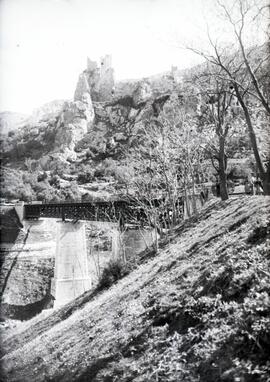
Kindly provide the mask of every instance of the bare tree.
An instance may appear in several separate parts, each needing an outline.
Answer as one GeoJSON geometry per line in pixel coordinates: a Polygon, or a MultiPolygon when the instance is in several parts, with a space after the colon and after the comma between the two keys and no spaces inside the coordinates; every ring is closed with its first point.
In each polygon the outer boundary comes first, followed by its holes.
{"type": "Polygon", "coordinates": [[[136,198],[137,202],[144,210],[150,225],[156,228],[160,234],[163,228],[170,228],[183,218],[183,210],[184,198],[188,216],[197,211],[198,187],[199,172],[204,150],[201,144],[201,138],[196,126],[197,120],[186,113],[185,108],[180,105],[176,100],[171,100],[170,104],[160,113],[159,117],[151,119],[145,129],[144,136],[144,144],[128,152],[129,161],[135,175],[130,181],[133,186],[129,188],[137,191],[136,198]],[[192,202],[190,206],[190,199],[192,202]]]}
{"type": "Polygon", "coordinates": [[[231,25],[239,46],[243,62],[246,69],[249,75],[251,82],[253,86],[253,95],[259,99],[266,112],[270,115],[270,106],[266,96],[257,77],[257,73],[264,63],[268,61],[270,57],[269,51],[265,50],[265,55],[259,61],[259,65],[255,68],[253,68],[249,57],[250,53],[245,47],[244,38],[244,30],[245,26],[249,21],[251,17],[253,21],[259,18],[259,23],[264,23],[268,15],[264,10],[270,10],[269,4],[268,9],[265,2],[261,0],[261,7],[258,8],[256,2],[249,0],[237,0],[234,5],[234,8],[236,8],[236,15],[235,19],[229,9],[224,2],[218,0],[218,4],[224,12],[225,18],[231,25]]]}
{"type": "Polygon", "coordinates": [[[259,80],[258,73],[261,71],[267,71],[266,65],[269,58],[269,53],[266,48],[266,44],[260,47],[260,52],[266,52],[260,59],[252,60],[259,48],[258,46],[246,48],[243,35],[245,29],[247,29],[247,23],[251,23],[257,20],[258,15],[265,17],[261,8],[255,7],[255,3],[248,0],[238,0],[233,3],[232,9],[229,9],[227,5],[218,0],[216,1],[225,17],[225,21],[232,26],[238,45],[238,50],[229,52],[223,47],[211,38],[209,31],[208,38],[212,49],[212,53],[204,52],[199,49],[188,47],[194,52],[204,57],[210,63],[220,69],[220,73],[216,74],[217,78],[222,79],[228,83],[228,88],[233,90],[242,109],[248,130],[249,136],[259,175],[262,182],[264,193],[270,195],[270,161],[269,154],[264,162],[258,147],[257,137],[255,133],[254,122],[252,118],[252,105],[259,104],[266,114],[266,118],[269,119],[270,113],[269,102],[266,95],[263,90],[263,87],[259,80]],[[254,68],[252,62],[256,61],[256,67],[254,68]],[[233,19],[231,13],[235,15],[233,19]]]}
{"type": "Polygon", "coordinates": [[[203,121],[203,129],[211,135],[212,139],[208,139],[205,146],[206,152],[214,168],[219,176],[220,186],[220,195],[223,201],[224,200],[228,199],[227,177],[226,173],[227,163],[227,157],[226,152],[227,140],[229,131],[233,124],[237,114],[234,106],[236,97],[233,91],[228,88],[227,82],[218,76],[218,72],[216,72],[208,66],[207,70],[193,78],[193,80],[197,85],[201,96],[200,109],[200,116],[203,121]]]}

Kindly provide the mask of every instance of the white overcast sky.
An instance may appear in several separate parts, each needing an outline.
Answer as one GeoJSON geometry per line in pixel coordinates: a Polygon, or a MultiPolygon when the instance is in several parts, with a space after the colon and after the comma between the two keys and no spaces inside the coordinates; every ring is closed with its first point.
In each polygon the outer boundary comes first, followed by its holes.
{"type": "Polygon", "coordinates": [[[0,0],[0,79],[1,83],[0,102],[0,112],[5,110],[30,113],[32,109],[55,99],[72,99],[79,73],[86,67],[86,57],[97,60],[103,55],[111,53],[116,79],[138,78],[169,70],[172,64],[184,68],[197,63],[199,58],[177,46],[188,40],[198,40],[205,25],[205,15],[210,16],[211,0],[0,0]]]}

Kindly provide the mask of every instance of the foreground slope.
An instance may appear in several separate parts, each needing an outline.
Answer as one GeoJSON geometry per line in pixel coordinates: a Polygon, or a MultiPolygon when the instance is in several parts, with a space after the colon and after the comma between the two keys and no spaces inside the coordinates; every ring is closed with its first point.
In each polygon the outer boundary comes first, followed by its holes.
{"type": "Polygon", "coordinates": [[[143,264],[108,290],[84,301],[80,298],[48,317],[38,320],[3,338],[2,376],[4,381],[195,381],[267,381],[270,376],[270,314],[269,225],[270,199],[266,197],[243,197],[221,202],[212,202],[207,205],[196,221],[186,222],[156,257],[143,264]]]}

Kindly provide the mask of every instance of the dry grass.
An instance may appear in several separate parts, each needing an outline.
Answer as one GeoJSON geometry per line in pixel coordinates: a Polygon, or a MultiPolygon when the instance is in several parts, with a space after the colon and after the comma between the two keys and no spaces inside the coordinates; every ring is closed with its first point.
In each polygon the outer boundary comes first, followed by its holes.
{"type": "MultiPolygon", "coordinates": [[[[266,381],[270,374],[269,354],[270,310],[269,289],[270,282],[269,261],[269,223],[270,199],[262,197],[243,197],[227,201],[208,204],[198,218],[187,222],[172,233],[169,244],[163,243],[161,253],[145,262],[109,289],[94,296],[88,293],[45,318],[37,317],[30,323],[20,326],[13,333],[4,335],[2,339],[3,358],[2,365],[3,381],[106,381],[195,381],[215,382],[220,381],[266,381]]],[[[146,254],[142,261],[147,259],[146,254]]]]}

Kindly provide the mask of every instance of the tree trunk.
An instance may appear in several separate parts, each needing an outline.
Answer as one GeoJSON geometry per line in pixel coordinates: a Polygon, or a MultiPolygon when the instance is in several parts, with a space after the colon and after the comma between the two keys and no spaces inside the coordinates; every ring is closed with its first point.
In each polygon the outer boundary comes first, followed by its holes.
{"type": "Polygon", "coordinates": [[[259,152],[255,134],[254,131],[252,123],[247,106],[246,105],[236,83],[234,83],[234,87],[236,94],[238,100],[243,110],[248,128],[250,140],[254,155],[260,178],[263,184],[264,193],[267,195],[270,195],[269,184],[269,171],[266,172],[264,169],[259,152]]]}
{"type": "Polygon", "coordinates": [[[154,227],[155,233],[155,248],[157,254],[159,250],[158,234],[157,222],[156,215],[155,216],[154,220],[155,224],[155,229],[154,227]]]}
{"type": "Polygon", "coordinates": [[[191,214],[196,215],[197,215],[198,211],[197,210],[196,198],[195,189],[195,185],[193,182],[192,189],[192,207],[193,213],[191,214]]]}
{"type": "Polygon", "coordinates": [[[264,179],[263,184],[263,190],[265,195],[270,195],[270,179],[268,178],[269,179],[264,179]]]}
{"type": "Polygon", "coordinates": [[[220,195],[222,200],[226,200],[230,197],[228,195],[227,182],[226,170],[225,155],[225,142],[224,137],[220,135],[219,138],[219,166],[220,186],[220,195]]]}
{"type": "Polygon", "coordinates": [[[268,164],[268,167],[264,177],[262,181],[263,190],[265,195],[270,195],[270,161],[268,164]]]}
{"type": "MultiPolygon", "coordinates": [[[[189,201],[189,195],[187,191],[186,186],[185,185],[184,194],[185,194],[184,199],[184,210],[185,210],[186,207],[186,214],[189,219],[191,216],[189,201]]],[[[184,211],[184,215],[185,215],[185,211],[184,211]]]]}

